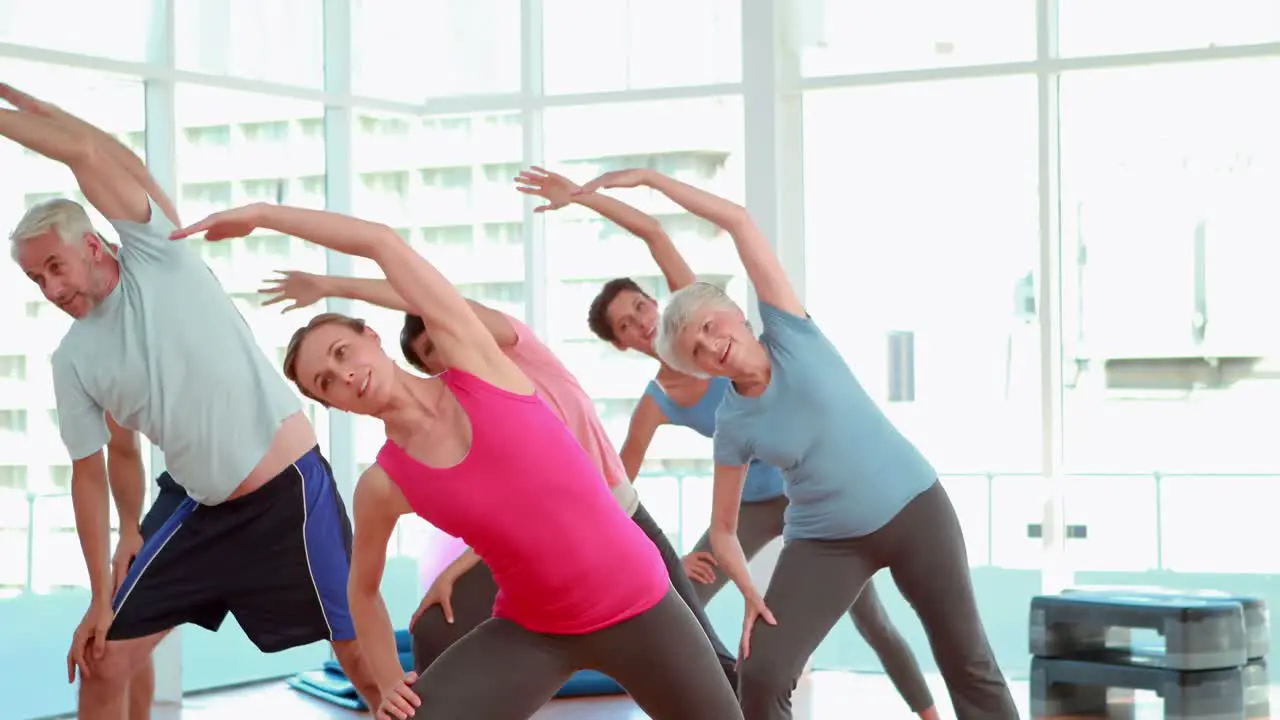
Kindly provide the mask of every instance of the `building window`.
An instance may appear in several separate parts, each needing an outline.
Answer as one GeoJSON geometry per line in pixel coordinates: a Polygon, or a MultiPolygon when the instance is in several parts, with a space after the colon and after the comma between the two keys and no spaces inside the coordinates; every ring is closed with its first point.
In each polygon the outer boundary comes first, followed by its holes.
{"type": "Polygon", "coordinates": [[[181,189],[183,200],[187,202],[200,203],[213,206],[224,207],[230,204],[232,195],[230,182],[215,182],[211,183],[191,183],[183,185],[181,189]]]}
{"type": "Polygon", "coordinates": [[[27,491],[27,470],[26,466],[12,465],[0,466],[0,488],[21,491],[27,491]]]}
{"type": "Polygon", "coordinates": [[[286,180],[282,178],[247,180],[243,182],[243,191],[247,201],[251,202],[282,203],[285,196],[286,180]]]}
{"type": "Polygon", "coordinates": [[[246,251],[254,256],[281,259],[288,259],[290,252],[290,238],[283,235],[252,235],[244,238],[246,251]]]}
{"type": "Polygon", "coordinates": [[[134,153],[140,157],[145,157],[145,131],[136,131],[118,134],[116,138],[134,153]]]}
{"type": "Polygon", "coordinates": [[[212,148],[227,147],[230,143],[230,125],[220,125],[218,126],[190,127],[183,130],[186,139],[194,148],[212,148]]]}
{"type": "Polygon", "coordinates": [[[0,411],[0,432],[26,433],[28,425],[28,418],[26,409],[6,409],[0,411]]]}
{"type": "Polygon", "coordinates": [[[383,172],[361,174],[361,183],[365,191],[374,196],[399,200],[404,200],[408,194],[409,177],[407,172],[383,172]]]}
{"type": "Polygon", "coordinates": [[[519,282],[511,283],[482,283],[462,285],[457,286],[459,290],[464,296],[485,304],[520,303],[524,300],[523,283],[519,282]]]}
{"type": "Polygon", "coordinates": [[[306,207],[317,208],[324,208],[326,201],[326,176],[308,176],[300,179],[300,193],[299,204],[306,207]]]}
{"type": "Polygon", "coordinates": [[[8,355],[6,356],[0,356],[0,379],[23,381],[27,379],[27,360],[25,355],[8,355]]]}
{"type": "Polygon", "coordinates": [[[423,121],[423,128],[428,131],[459,132],[466,132],[470,130],[470,118],[466,117],[455,117],[435,118],[427,119],[423,121]]]}
{"type": "Polygon", "coordinates": [[[422,171],[423,183],[429,187],[448,189],[468,188],[471,183],[471,169],[467,167],[446,167],[442,168],[430,168],[422,171]]]}
{"type": "Polygon", "coordinates": [[[468,247],[472,246],[473,231],[471,225],[460,225],[456,226],[432,227],[423,228],[424,243],[429,246],[460,247],[468,247]]]}
{"type": "Polygon", "coordinates": [[[246,140],[251,143],[258,144],[278,144],[287,141],[289,125],[288,121],[272,121],[268,122],[246,123],[241,126],[246,140]]]}
{"type": "Polygon", "coordinates": [[[522,223],[489,223],[484,225],[484,233],[486,242],[494,244],[511,245],[519,245],[523,242],[522,223]]]}
{"type": "Polygon", "coordinates": [[[408,137],[410,130],[410,124],[406,119],[395,117],[385,117],[361,116],[359,119],[361,130],[365,135],[389,137],[408,137]]]}
{"type": "Polygon", "coordinates": [[[318,139],[323,138],[324,132],[324,118],[307,118],[300,120],[300,126],[301,132],[304,138],[313,139],[318,139]]]}
{"type": "Polygon", "coordinates": [[[29,209],[41,203],[61,197],[62,193],[52,192],[40,192],[36,193],[29,193],[24,196],[24,205],[25,209],[29,209]]]}
{"type": "Polygon", "coordinates": [[[521,168],[519,164],[511,163],[513,164],[487,164],[483,166],[484,175],[486,182],[505,185],[509,185],[514,177],[519,173],[521,168]]]}
{"type": "Polygon", "coordinates": [[[71,488],[72,470],[70,466],[67,465],[49,466],[49,476],[53,489],[57,492],[70,492],[71,488]]]}

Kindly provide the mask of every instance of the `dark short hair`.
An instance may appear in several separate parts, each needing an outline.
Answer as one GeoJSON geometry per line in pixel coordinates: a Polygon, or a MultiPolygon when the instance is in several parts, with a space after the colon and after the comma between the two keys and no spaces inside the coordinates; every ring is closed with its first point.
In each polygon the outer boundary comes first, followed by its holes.
{"type": "Polygon", "coordinates": [[[607,310],[609,306],[619,294],[625,291],[633,291],[647,298],[651,297],[635,281],[627,277],[613,279],[606,282],[591,303],[588,314],[588,324],[591,331],[604,342],[617,343],[617,338],[609,321],[607,310]]]}
{"type": "Polygon", "coordinates": [[[367,325],[363,319],[351,317],[340,313],[322,313],[315,316],[304,326],[297,329],[293,334],[287,346],[282,365],[283,373],[287,379],[294,383],[303,395],[325,407],[330,407],[327,403],[308,392],[298,380],[296,368],[297,357],[301,343],[312,331],[321,326],[332,324],[342,324],[357,333],[363,333],[367,325]]]}
{"type": "Polygon", "coordinates": [[[412,313],[406,313],[400,335],[400,346],[406,361],[414,367],[424,373],[430,374],[418,356],[413,346],[414,341],[426,331],[425,323],[421,317],[412,313]]]}

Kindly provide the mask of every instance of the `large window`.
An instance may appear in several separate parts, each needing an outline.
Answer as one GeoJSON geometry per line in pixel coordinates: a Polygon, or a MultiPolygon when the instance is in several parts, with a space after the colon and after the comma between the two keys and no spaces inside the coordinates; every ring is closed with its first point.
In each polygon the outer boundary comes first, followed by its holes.
{"type": "MultiPolygon", "coordinates": [[[[189,224],[212,212],[259,201],[323,207],[323,201],[309,185],[311,178],[325,176],[324,138],[311,129],[324,120],[321,105],[191,85],[179,85],[175,95],[177,191],[175,198],[182,221],[189,224]]],[[[248,237],[211,243],[198,239],[190,241],[200,252],[253,331],[261,351],[277,369],[292,331],[324,308],[322,304],[281,315],[278,306],[261,306],[263,281],[282,269],[323,274],[326,262],[322,248],[260,228],[248,237]]],[[[308,658],[323,660],[328,647],[317,645],[272,655],[259,654],[230,617],[217,634],[194,628],[183,632],[184,688],[191,691],[285,673],[308,658]]],[[[304,402],[324,450],[328,445],[328,414],[309,401],[304,402]]]]}
{"type": "Polygon", "coordinates": [[[154,11],[162,5],[152,0],[122,0],[110,3],[87,3],[82,0],[5,0],[0,6],[0,42],[27,45],[38,48],[129,61],[145,61],[154,44],[149,41],[163,33],[162,14],[154,11]]]}
{"type": "Polygon", "coordinates": [[[176,64],[179,68],[196,72],[315,87],[321,86],[324,78],[322,0],[183,0],[174,3],[176,64]]]}
{"type": "Polygon", "coordinates": [[[545,91],[550,94],[582,93],[736,82],[741,76],[741,0],[703,0],[693,3],[680,0],[557,0],[542,3],[544,30],[543,54],[545,91]]]}
{"type": "MultiPolygon", "coordinates": [[[[1040,467],[1039,382],[1039,337],[1033,280],[1038,264],[1036,129],[1036,86],[1033,77],[1014,77],[828,91],[805,97],[805,173],[808,309],[874,399],[938,469],[960,513],[973,565],[1036,571],[1040,563],[1038,542],[1027,538],[1025,526],[1041,521],[1041,484],[1015,473],[1037,473],[1040,467]]],[[[819,665],[858,666],[865,646],[846,634],[852,629],[842,622],[814,659],[819,665]]],[[[989,587],[974,577],[985,616],[1012,599],[1008,587],[989,587]]],[[[1005,661],[1025,657],[1025,646],[995,642],[1005,661]]],[[[897,594],[886,586],[880,595],[897,594]]]]}
{"type": "Polygon", "coordinates": [[[1280,258],[1280,218],[1274,201],[1280,191],[1280,145],[1276,138],[1280,107],[1256,89],[1280,84],[1280,61],[1260,60],[1073,73],[1062,79],[1061,105],[1065,446],[1069,469],[1084,476],[1073,480],[1067,506],[1070,522],[1089,525],[1089,538],[1072,548],[1081,571],[1280,573],[1274,554],[1236,541],[1239,527],[1270,522],[1267,507],[1245,498],[1269,496],[1280,472],[1280,454],[1268,431],[1280,421],[1280,384],[1270,365],[1280,344],[1280,293],[1272,279],[1280,258]],[[1117,506],[1096,502],[1104,492],[1133,499],[1117,506]]]}
{"type": "Polygon", "coordinates": [[[486,95],[519,92],[521,85],[521,0],[352,0],[353,89],[357,94],[420,103],[428,98],[467,95],[486,95]]]}
{"type": "Polygon", "coordinates": [[[1196,0],[1064,0],[1053,4],[1058,8],[1059,46],[1062,54],[1067,56],[1158,51],[1273,42],[1280,40],[1280,6],[1273,0],[1218,0],[1211,2],[1196,0]]]}
{"type": "MultiPolygon", "coordinates": [[[[793,3],[789,37],[804,48],[801,57],[804,76],[823,76],[1025,61],[1036,58],[1036,3],[1029,0],[977,0],[961,3],[944,0],[900,0],[892,3],[875,0],[815,0],[793,3]]],[[[1076,0],[1063,0],[1062,5],[1072,5],[1076,0]]]]}

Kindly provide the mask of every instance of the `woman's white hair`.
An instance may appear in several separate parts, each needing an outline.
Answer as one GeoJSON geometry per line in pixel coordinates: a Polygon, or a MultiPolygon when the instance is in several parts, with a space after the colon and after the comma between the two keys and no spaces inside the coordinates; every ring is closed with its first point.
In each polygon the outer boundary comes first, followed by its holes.
{"type": "Polygon", "coordinates": [[[92,221],[83,207],[75,201],[64,198],[55,198],[36,204],[26,212],[10,236],[12,257],[16,260],[21,243],[46,234],[51,230],[57,233],[63,242],[75,246],[83,245],[86,233],[95,233],[92,221]]]}
{"type": "Polygon", "coordinates": [[[677,351],[677,340],[691,322],[706,311],[739,310],[737,304],[718,286],[705,282],[696,282],[672,294],[662,314],[655,346],[660,358],[676,370],[697,377],[706,378],[708,374],[697,368],[690,357],[684,357],[677,351]]]}

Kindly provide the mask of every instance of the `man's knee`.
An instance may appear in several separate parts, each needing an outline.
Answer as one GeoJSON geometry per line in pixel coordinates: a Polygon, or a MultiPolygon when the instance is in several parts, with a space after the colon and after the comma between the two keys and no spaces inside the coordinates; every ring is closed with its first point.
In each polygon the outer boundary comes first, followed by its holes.
{"type": "Polygon", "coordinates": [[[99,687],[119,687],[122,693],[142,670],[150,671],[150,656],[156,645],[167,633],[167,631],[139,638],[106,641],[102,658],[89,660],[89,675],[82,678],[82,685],[86,682],[99,687]]]}

